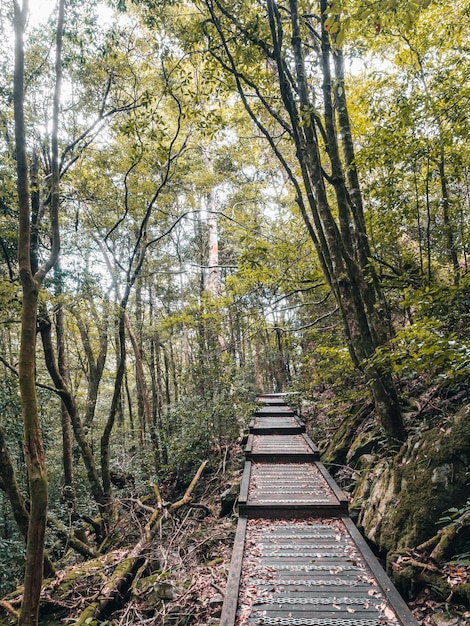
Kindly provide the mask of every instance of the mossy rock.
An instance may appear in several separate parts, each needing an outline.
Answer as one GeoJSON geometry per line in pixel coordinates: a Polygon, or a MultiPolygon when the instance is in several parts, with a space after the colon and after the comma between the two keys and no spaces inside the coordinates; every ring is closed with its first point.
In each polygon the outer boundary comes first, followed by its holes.
{"type": "Polygon", "coordinates": [[[230,486],[227,490],[223,492],[220,498],[220,508],[219,517],[224,517],[233,513],[235,508],[236,503],[238,499],[240,488],[240,482],[236,482],[230,486]]]}
{"type": "MultiPolygon", "coordinates": [[[[364,406],[361,405],[352,410],[350,414],[345,417],[329,441],[325,443],[319,441],[319,445],[323,462],[328,464],[337,464],[341,465],[347,463],[347,457],[356,439],[356,434],[364,422],[366,418],[364,406]]],[[[358,437],[360,438],[364,435],[361,433],[358,437]]]]}
{"type": "Polygon", "coordinates": [[[367,537],[383,550],[390,551],[418,545],[433,536],[439,528],[438,521],[445,511],[452,507],[460,507],[464,505],[468,496],[468,468],[470,464],[470,431],[468,424],[470,409],[466,407],[454,417],[445,430],[436,428],[417,434],[406,442],[395,457],[383,460],[363,475],[354,492],[352,507],[356,500],[363,499],[363,505],[357,523],[362,527],[367,537]]]}
{"type": "Polygon", "coordinates": [[[465,584],[460,584],[453,587],[452,590],[457,601],[459,601],[466,604],[466,605],[470,605],[470,583],[463,583],[465,584]]]}
{"type": "Polygon", "coordinates": [[[383,435],[375,431],[368,431],[360,434],[354,441],[347,454],[346,460],[349,465],[355,467],[363,455],[369,455],[380,447],[383,443],[383,435]]]}

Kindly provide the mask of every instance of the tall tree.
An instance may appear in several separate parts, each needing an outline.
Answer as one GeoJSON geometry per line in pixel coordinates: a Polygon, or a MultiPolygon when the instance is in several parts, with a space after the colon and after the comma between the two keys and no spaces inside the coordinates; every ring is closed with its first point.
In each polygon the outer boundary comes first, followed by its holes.
{"type": "Polygon", "coordinates": [[[15,144],[17,165],[17,184],[19,213],[18,260],[22,292],[21,338],[19,365],[19,378],[24,430],[25,449],[30,493],[30,514],[28,531],[23,600],[19,622],[20,626],[34,626],[38,622],[39,601],[42,579],[48,496],[48,484],[35,383],[35,367],[38,297],[40,288],[47,274],[57,261],[60,246],[59,229],[59,176],[58,135],[59,105],[62,72],[61,57],[65,1],[60,0],[56,32],[55,83],[53,102],[51,141],[51,160],[52,170],[50,216],[51,252],[47,261],[33,273],[31,258],[31,221],[29,181],[26,146],[24,107],[24,37],[26,21],[28,16],[28,0],[24,0],[22,4],[15,0],[14,5],[15,56],[14,85],[15,144]]]}
{"type": "Polygon", "coordinates": [[[385,344],[390,336],[379,283],[371,262],[359,183],[354,164],[354,152],[348,114],[340,49],[334,49],[333,27],[338,16],[332,15],[326,0],[320,0],[316,11],[306,10],[295,0],[291,0],[288,4],[269,0],[262,6],[245,3],[233,7],[218,0],[207,0],[204,4],[211,19],[202,23],[210,52],[223,68],[233,76],[238,91],[253,122],[268,141],[281,162],[296,192],[296,200],[317,253],[326,278],[335,296],[340,310],[349,351],[355,365],[363,371],[373,394],[377,412],[386,433],[393,440],[404,440],[405,432],[398,399],[390,371],[376,366],[372,359],[376,348],[385,344]],[[292,145],[298,165],[297,170],[290,165],[292,145]],[[277,82],[277,97],[271,88],[273,77],[277,82]],[[289,141],[284,143],[275,139],[279,133],[289,141]],[[336,54],[336,64],[331,62],[336,54]]]}

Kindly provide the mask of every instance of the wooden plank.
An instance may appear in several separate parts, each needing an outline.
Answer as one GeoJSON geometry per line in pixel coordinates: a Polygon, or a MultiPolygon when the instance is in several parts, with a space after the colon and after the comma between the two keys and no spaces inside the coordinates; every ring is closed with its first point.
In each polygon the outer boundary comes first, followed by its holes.
{"type": "Polygon", "coordinates": [[[251,469],[251,462],[247,461],[245,464],[242,478],[240,486],[239,501],[246,502],[248,497],[249,485],[250,481],[251,469]]]}
{"type": "Polygon", "coordinates": [[[237,612],[239,591],[239,586],[242,569],[247,522],[247,518],[240,517],[238,521],[233,550],[228,576],[221,616],[220,626],[234,626],[237,612]]]}
{"type": "Polygon", "coordinates": [[[346,495],[339,487],[332,477],[321,462],[317,462],[316,464],[323,477],[324,477],[330,487],[337,498],[339,502],[343,503],[346,511],[348,510],[348,499],[346,495]]]}

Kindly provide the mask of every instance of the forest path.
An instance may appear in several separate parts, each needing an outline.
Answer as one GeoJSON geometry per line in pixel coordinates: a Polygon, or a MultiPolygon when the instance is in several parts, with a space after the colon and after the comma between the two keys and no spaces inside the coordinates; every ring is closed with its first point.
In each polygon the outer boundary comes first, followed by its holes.
{"type": "Polygon", "coordinates": [[[286,404],[284,394],[268,394],[257,397],[261,407],[254,412],[245,453],[246,460],[239,498],[239,518],[220,625],[225,626],[271,625],[277,626],[414,626],[418,624],[348,515],[347,499],[321,462],[318,449],[305,433],[305,427],[294,409],[286,404]]]}

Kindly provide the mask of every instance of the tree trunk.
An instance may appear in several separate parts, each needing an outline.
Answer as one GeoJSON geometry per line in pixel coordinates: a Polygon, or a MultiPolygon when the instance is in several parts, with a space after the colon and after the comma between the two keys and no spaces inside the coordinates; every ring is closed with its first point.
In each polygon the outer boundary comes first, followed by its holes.
{"type": "Polygon", "coordinates": [[[61,81],[61,50],[64,15],[64,0],[60,1],[57,25],[55,68],[56,82],[54,92],[51,139],[52,163],[50,224],[52,245],[49,260],[33,274],[31,259],[31,217],[24,114],[24,34],[28,11],[28,1],[24,0],[21,8],[19,1],[14,2],[15,55],[13,92],[15,129],[15,145],[17,165],[17,184],[19,215],[18,254],[19,272],[22,289],[21,341],[19,363],[19,379],[24,431],[24,440],[31,504],[28,530],[23,599],[19,622],[19,626],[34,626],[38,623],[39,600],[42,582],[44,554],[44,543],[47,513],[48,484],[37,400],[35,379],[36,329],[39,288],[44,278],[57,261],[60,245],[58,220],[59,198],[58,131],[59,100],[61,81]]]}
{"type": "MultiPolygon", "coordinates": [[[[228,16],[230,27],[239,26],[242,33],[269,58],[269,65],[276,64],[276,76],[286,117],[269,103],[273,95],[264,98],[259,85],[237,65],[236,56],[230,53],[235,37],[225,38],[223,25],[211,2],[206,3],[222,43],[223,55],[213,46],[209,46],[212,53],[234,75],[239,93],[251,118],[267,139],[295,188],[297,202],[327,280],[333,291],[341,313],[347,344],[353,361],[365,374],[375,399],[377,412],[383,427],[390,439],[404,439],[405,433],[397,397],[390,372],[381,371],[369,364],[376,348],[387,343],[389,332],[380,286],[371,265],[362,207],[362,200],[357,174],[353,168],[354,154],[344,91],[337,91],[337,110],[335,115],[330,64],[331,51],[329,35],[325,24],[328,12],[327,0],[319,0],[319,20],[311,15],[300,15],[298,0],[289,0],[290,29],[285,15],[274,0],[267,0],[268,17],[271,41],[260,41],[259,33],[253,34],[250,26],[244,24],[242,15],[231,16],[228,6],[222,9],[222,19],[228,16]],[[267,114],[282,127],[282,134],[288,134],[293,140],[300,172],[299,178],[290,165],[291,157],[282,153],[280,145],[250,103],[255,95],[262,104],[267,114]],[[316,87],[311,80],[311,64],[306,68],[305,56],[316,52],[323,79],[322,87],[324,115],[322,120],[312,99],[316,87]],[[303,40],[306,31],[312,35],[306,46],[303,40]],[[343,163],[337,131],[338,126],[341,134],[343,163]],[[322,160],[325,145],[328,160],[325,166],[322,160]],[[331,186],[335,197],[334,203],[326,183],[331,186]],[[245,92],[251,90],[249,98],[245,92]]],[[[335,68],[338,79],[342,80],[341,58],[335,68]]]]}
{"type": "MultiPolygon", "coordinates": [[[[77,507],[73,463],[72,436],[71,419],[64,402],[62,399],[61,405],[62,441],[62,453],[64,476],[64,497],[69,507],[71,513],[76,519],[77,513],[77,507]]],[[[58,369],[68,388],[70,385],[70,380],[65,347],[65,326],[63,305],[60,301],[63,290],[60,268],[58,263],[55,269],[56,293],[59,299],[59,304],[55,310],[58,363],[58,369]]]]}
{"type": "MultiPolygon", "coordinates": [[[[156,469],[160,468],[161,464],[167,464],[167,459],[163,422],[163,379],[161,365],[161,349],[159,333],[155,327],[151,341],[151,371],[152,393],[152,417],[155,442],[155,465],[156,469]]],[[[152,305],[151,303],[150,318],[154,320],[154,314],[152,305]]],[[[150,301],[152,304],[152,298],[150,293],[150,301]]]]}
{"type": "Polygon", "coordinates": [[[56,388],[60,393],[61,398],[64,403],[72,423],[75,437],[80,449],[86,470],[91,489],[92,495],[99,507],[105,506],[105,497],[96,466],[91,448],[88,442],[82,422],[78,413],[74,397],[68,388],[58,369],[52,343],[51,332],[51,323],[44,312],[41,319],[40,330],[42,341],[46,366],[53,382],[56,388]]]}
{"type": "MultiPolygon", "coordinates": [[[[13,515],[19,530],[25,541],[27,541],[28,535],[29,517],[24,498],[20,490],[16,477],[15,471],[7,447],[3,431],[0,425],[0,475],[2,487],[7,495],[10,503],[13,515]]],[[[44,577],[51,577],[55,576],[55,570],[47,555],[44,555],[44,577]]]]}
{"type": "Polygon", "coordinates": [[[460,279],[460,267],[455,242],[454,232],[449,213],[450,205],[447,178],[445,170],[444,140],[441,138],[440,154],[438,166],[441,189],[444,229],[447,242],[447,249],[449,258],[453,268],[453,274],[454,284],[457,285],[460,279]]]}
{"type": "MultiPolygon", "coordinates": [[[[80,334],[88,365],[88,389],[87,396],[86,411],[83,422],[85,427],[91,427],[94,417],[98,395],[99,387],[106,361],[108,344],[108,307],[109,303],[106,300],[104,311],[101,317],[101,323],[97,324],[99,339],[99,350],[96,359],[91,344],[88,330],[78,310],[72,310],[75,317],[80,334]]],[[[98,312],[93,308],[93,313],[96,320],[100,319],[98,312]]]]}
{"type": "Polygon", "coordinates": [[[105,505],[103,508],[103,514],[107,519],[112,513],[112,503],[113,499],[110,463],[110,446],[111,436],[114,425],[119,409],[121,398],[121,393],[126,364],[125,331],[125,305],[120,307],[118,326],[118,340],[117,365],[115,378],[114,389],[111,405],[108,417],[101,439],[101,471],[105,505]]]}
{"type": "Polygon", "coordinates": [[[138,392],[142,407],[143,430],[144,434],[148,432],[151,433],[153,423],[152,416],[152,412],[143,364],[141,351],[137,337],[131,325],[127,311],[124,315],[126,329],[130,339],[134,354],[135,360],[136,380],[138,392]]]}

